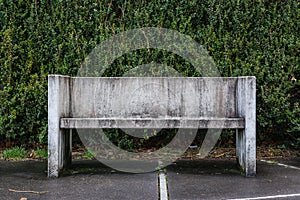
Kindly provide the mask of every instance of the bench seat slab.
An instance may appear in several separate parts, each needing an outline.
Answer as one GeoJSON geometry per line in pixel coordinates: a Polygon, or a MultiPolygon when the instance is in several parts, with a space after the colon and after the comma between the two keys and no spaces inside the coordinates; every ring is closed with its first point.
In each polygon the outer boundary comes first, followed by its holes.
{"type": "Polygon", "coordinates": [[[214,128],[218,129],[220,128],[237,129],[241,129],[245,127],[245,122],[243,118],[178,118],[174,117],[172,118],[61,118],[60,124],[60,128],[65,129],[70,129],[74,128],[83,129],[109,128],[142,128],[140,129],[164,128],[168,129],[173,128],[199,129],[203,129],[214,128]]]}

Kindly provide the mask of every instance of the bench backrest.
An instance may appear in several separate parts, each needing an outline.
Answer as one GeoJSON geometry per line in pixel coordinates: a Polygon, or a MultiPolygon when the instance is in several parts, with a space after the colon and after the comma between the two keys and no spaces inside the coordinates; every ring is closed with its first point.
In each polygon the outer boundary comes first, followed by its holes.
{"type": "Polygon", "coordinates": [[[242,77],[224,78],[218,77],[214,78],[208,77],[120,77],[94,77],[90,78],[84,77],[72,77],[57,75],[49,75],[49,100],[50,112],[56,113],[60,117],[87,118],[145,118],[184,117],[188,118],[209,117],[222,117],[226,118],[245,117],[247,112],[254,108],[255,111],[255,77],[242,77]]]}

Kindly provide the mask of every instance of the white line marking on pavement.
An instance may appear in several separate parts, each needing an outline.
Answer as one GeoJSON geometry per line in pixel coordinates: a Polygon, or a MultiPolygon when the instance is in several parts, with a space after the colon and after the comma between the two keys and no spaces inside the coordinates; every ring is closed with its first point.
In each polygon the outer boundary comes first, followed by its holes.
{"type": "Polygon", "coordinates": [[[279,163],[275,161],[276,162],[272,161],[262,160],[260,161],[265,162],[269,164],[274,164],[280,166],[282,166],[288,168],[300,170],[300,168],[298,167],[293,166],[280,163],[279,163]]]}
{"type": "Polygon", "coordinates": [[[168,200],[168,195],[167,182],[165,173],[161,170],[159,172],[159,180],[160,198],[158,199],[163,200],[168,200]]]}
{"type": "Polygon", "coordinates": [[[300,196],[300,192],[299,194],[295,194],[279,195],[270,196],[260,197],[247,198],[231,199],[226,199],[229,200],[253,200],[268,199],[280,198],[295,197],[300,196]]]}
{"type": "MultiPolygon", "coordinates": [[[[258,197],[246,198],[230,199],[226,199],[229,200],[252,200],[269,199],[283,198],[294,197],[300,197],[300,193],[296,194],[292,194],[280,195],[268,196],[258,197]]],[[[300,168],[298,167],[293,166],[280,163],[272,161],[264,160],[260,160],[260,161],[270,164],[272,164],[284,167],[293,169],[300,170],[300,168]]]]}

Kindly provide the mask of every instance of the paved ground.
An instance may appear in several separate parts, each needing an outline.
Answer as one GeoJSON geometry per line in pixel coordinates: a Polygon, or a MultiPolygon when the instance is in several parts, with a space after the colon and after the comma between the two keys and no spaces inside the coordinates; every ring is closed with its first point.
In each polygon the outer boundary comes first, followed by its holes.
{"type": "Polygon", "coordinates": [[[72,166],[72,169],[65,172],[63,176],[58,179],[48,179],[46,176],[46,162],[38,161],[26,161],[14,162],[0,161],[0,199],[21,199],[23,196],[29,200],[34,199],[74,199],[78,200],[83,199],[155,199],[164,198],[164,193],[171,199],[244,199],[248,198],[257,199],[300,199],[300,158],[296,158],[291,160],[258,161],[257,174],[256,178],[246,178],[241,176],[236,165],[235,161],[228,160],[179,161],[169,166],[159,177],[157,172],[142,174],[133,174],[119,173],[106,167],[95,161],[75,161],[72,166]],[[165,182],[167,186],[165,191],[163,186],[165,182]],[[29,193],[32,192],[41,192],[41,194],[29,193]],[[19,191],[28,191],[24,193],[19,193],[19,191]]]}
{"type": "Polygon", "coordinates": [[[47,199],[51,200],[62,199],[70,199],[75,200],[88,199],[126,199],[130,200],[135,199],[153,199],[157,200],[158,198],[157,172],[144,174],[132,174],[118,173],[96,162],[87,161],[83,162],[75,162],[72,169],[63,176],[58,179],[48,179],[46,176],[46,169],[47,165],[45,162],[27,161],[21,162],[0,162],[0,200],[20,199],[21,197],[25,197],[29,200],[38,199],[47,199]],[[37,191],[41,192],[46,191],[44,194],[22,193],[8,191],[9,189],[25,191],[37,191]]]}
{"type": "MultiPolygon", "coordinates": [[[[294,194],[298,194],[299,196],[286,198],[287,199],[300,199],[300,168],[298,169],[294,169],[282,166],[278,166],[276,162],[272,162],[273,164],[259,161],[257,168],[257,176],[254,178],[246,178],[241,176],[234,162],[230,161],[208,161],[202,162],[198,161],[190,162],[179,162],[175,165],[169,167],[167,171],[169,193],[170,199],[239,199],[263,197],[270,196],[294,194]]],[[[287,161],[288,164],[292,163],[299,165],[300,160],[296,161],[287,161]]],[[[271,199],[276,199],[275,197],[271,199]]]]}

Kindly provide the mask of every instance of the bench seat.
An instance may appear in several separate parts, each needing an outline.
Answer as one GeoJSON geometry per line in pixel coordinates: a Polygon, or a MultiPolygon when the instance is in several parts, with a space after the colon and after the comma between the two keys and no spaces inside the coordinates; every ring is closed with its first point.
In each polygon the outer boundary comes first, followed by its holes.
{"type": "Polygon", "coordinates": [[[60,123],[60,128],[65,129],[83,129],[106,128],[139,128],[146,129],[157,128],[157,127],[169,129],[174,128],[199,129],[217,128],[239,129],[243,129],[245,126],[245,122],[244,118],[187,118],[173,117],[171,118],[61,118],[60,123]]]}

